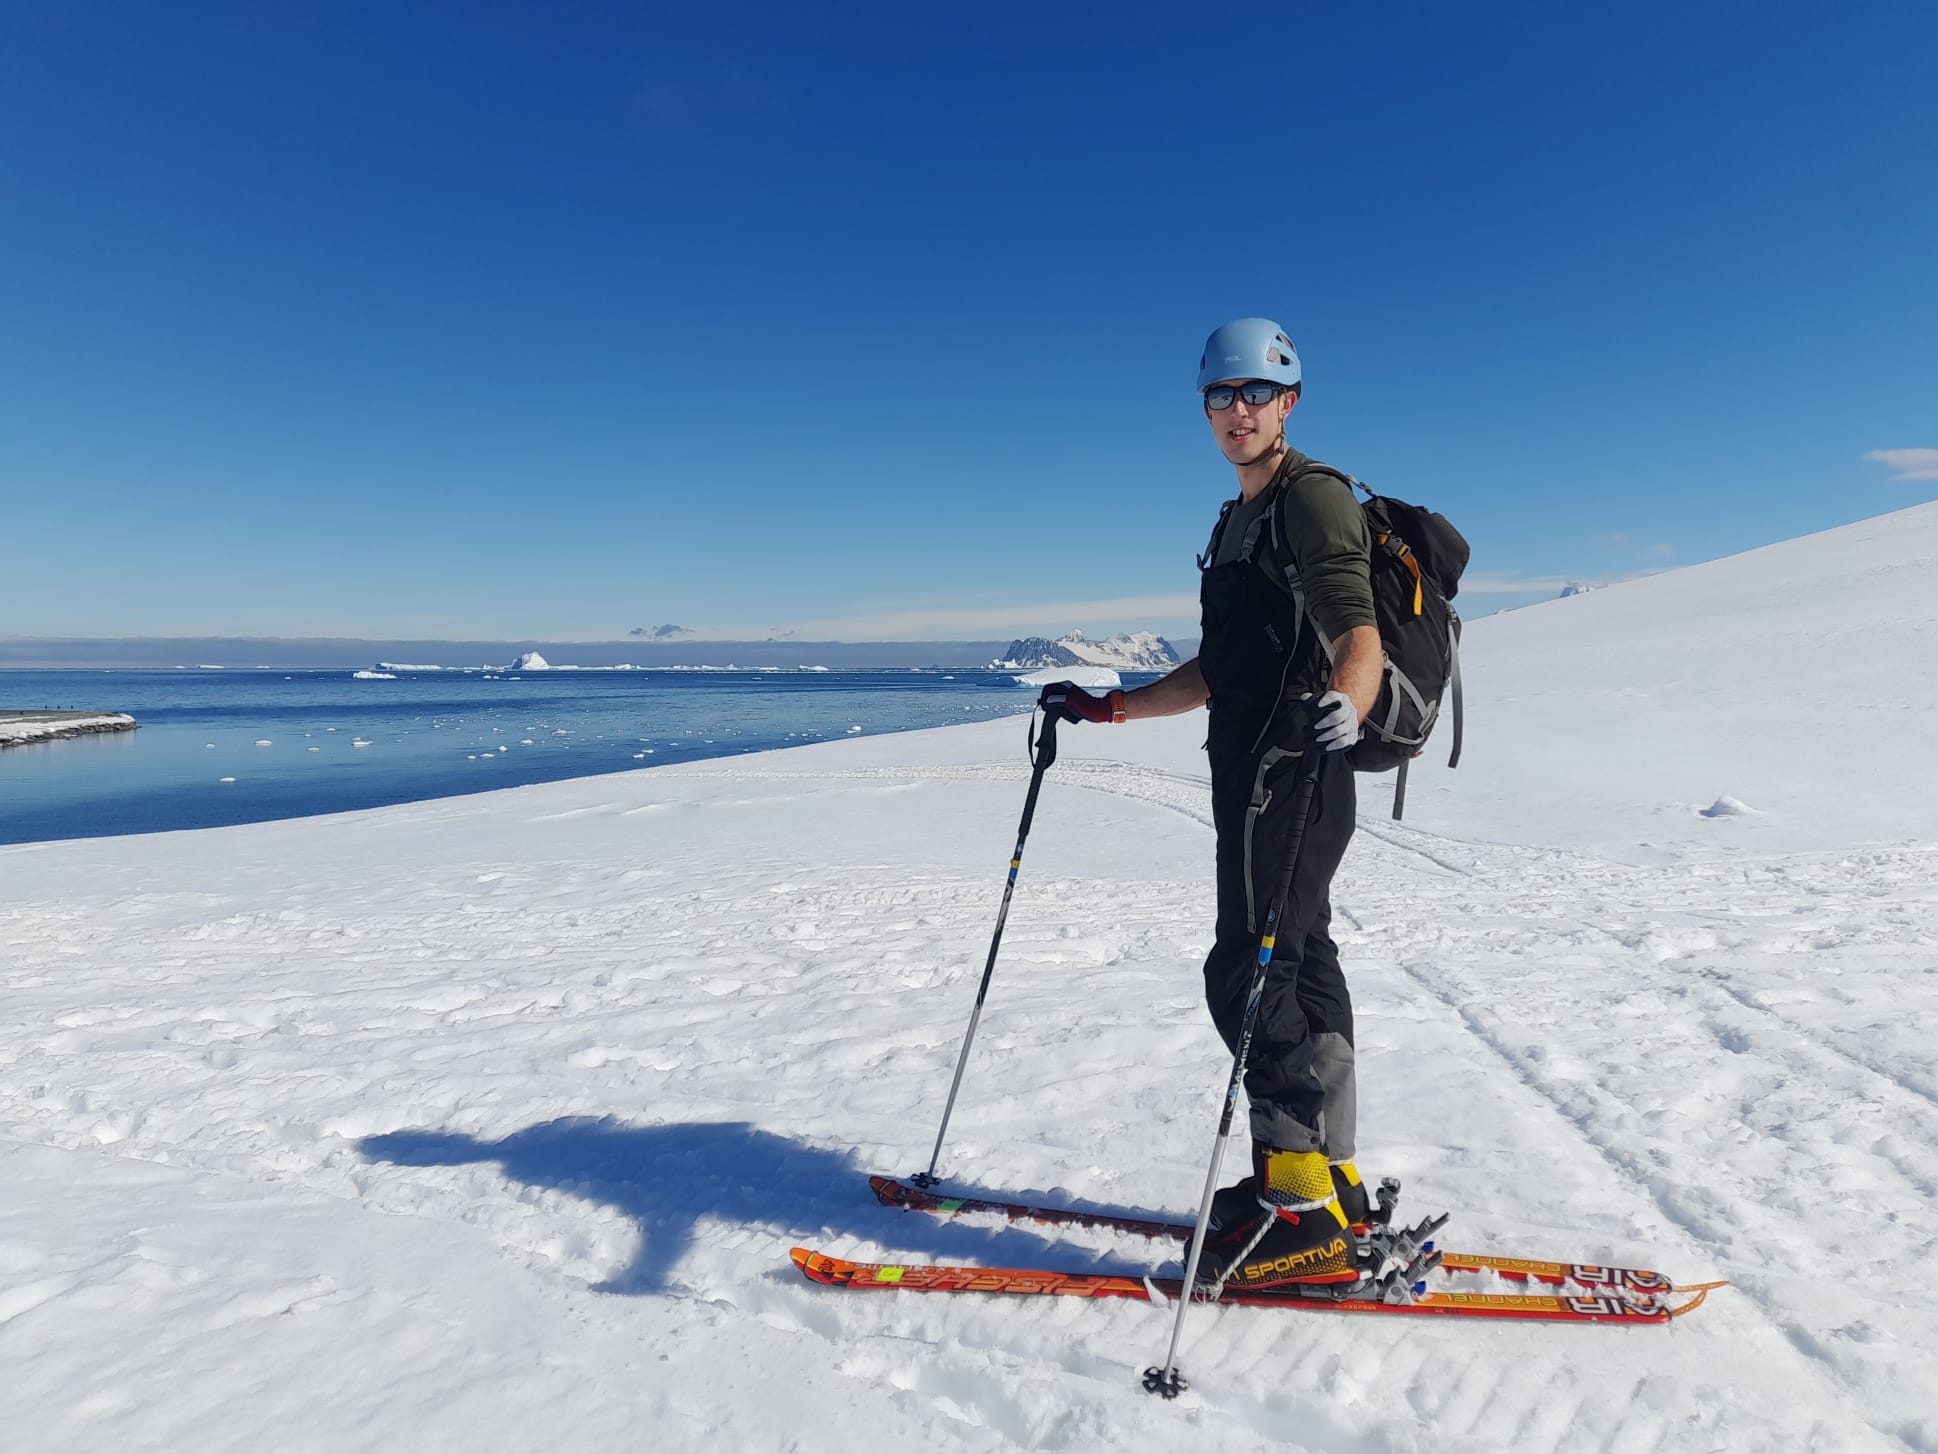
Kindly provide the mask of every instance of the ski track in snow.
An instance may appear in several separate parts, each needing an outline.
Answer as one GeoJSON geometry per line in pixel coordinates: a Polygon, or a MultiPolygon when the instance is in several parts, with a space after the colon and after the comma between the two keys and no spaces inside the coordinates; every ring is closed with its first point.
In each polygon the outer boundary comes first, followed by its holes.
{"type": "MultiPolygon", "coordinates": [[[[1137,1372],[1162,1354],[1171,1314],[1143,1306],[842,1294],[802,1283],[785,1255],[798,1242],[846,1255],[1140,1271],[1160,1250],[1103,1234],[929,1218],[875,1207],[862,1176],[924,1166],[985,952],[1026,769],[1012,762],[804,769],[782,754],[326,820],[341,842],[309,867],[289,824],[194,837],[212,863],[141,840],[1,854],[0,942],[11,1012],[0,1034],[0,1176],[27,1192],[0,1209],[0,1356],[21,1372],[0,1389],[0,1426],[35,1429],[38,1448],[256,1448],[268,1406],[239,1414],[221,1368],[272,1394],[283,1447],[537,1448],[653,1432],[663,1448],[1253,1449],[1389,1450],[1937,1449],[1938,1313],[1920,1298],[1938,1267],[1938,1090],[1924,1028],[1938,1004],[1938,855],[1917,846],[1639,867],[1544,848],[1459,841],[1366,817],[1336,892],[1339,931],[1360,1017],[1363,1168],[1405,1178],[1403,1213],[1455,1208],[1448,1245],[1658,1266],[1682,1279],[1734,1279],[1674,1330],[1553,1329],[1194,1309],[1182,1355],[1195,1390],[1168,1408],[1135,1391],[1137,1372]],[[827,835],[861,814],[872,833],[827,835]]],[[[1148,1210],[1195,1204],[1227,1063],[1197,998],[1211,918],[1208,790],[1191,772],[1064,757],[1029,850],[943,1167],[984,1188],[1148,1210]],[[1181,844],[1178,875],[1076,876],[1074,830],[1181,844]]]]}

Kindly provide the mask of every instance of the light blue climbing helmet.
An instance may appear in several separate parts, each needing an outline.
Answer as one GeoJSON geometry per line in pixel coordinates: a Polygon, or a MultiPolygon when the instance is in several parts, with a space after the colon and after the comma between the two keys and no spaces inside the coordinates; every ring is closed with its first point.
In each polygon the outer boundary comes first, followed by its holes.
{"type": "Polygon", "coordinates": [[[1293,387],[1301,385],[1301,365],[1296,349],[1284,330],[1270,319],[1244,318],[1229,322],[1215,330],[1207,339],[1201,359],[1197,387],[1200,392],[1224,379],[1262,379],[1293,387]]]}

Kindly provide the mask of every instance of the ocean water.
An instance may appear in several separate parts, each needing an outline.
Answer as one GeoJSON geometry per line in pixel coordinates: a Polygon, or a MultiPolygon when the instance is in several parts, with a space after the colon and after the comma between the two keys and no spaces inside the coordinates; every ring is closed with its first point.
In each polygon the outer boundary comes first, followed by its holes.
{"type": "Polygon", "coordinates": [[[558,672],[492,675],[469,672],[400,673],[397,680],[358,680],[347,671],[0,671],[0,711],[64,708],[130,713],[139,730],[0,749],[0,844],[197,828],[327,813],[782,747],[840,737],[983,720],[1028,710],[1036,693],[1003,673],[934,670],[794,672],[720,671],[558,672]]]}

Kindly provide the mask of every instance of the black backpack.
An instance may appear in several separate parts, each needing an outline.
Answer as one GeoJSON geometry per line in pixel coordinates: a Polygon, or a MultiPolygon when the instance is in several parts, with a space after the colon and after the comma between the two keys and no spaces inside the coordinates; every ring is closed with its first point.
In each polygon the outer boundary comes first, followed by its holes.
{"type": "MultiPolygon", "coordinates": [[[[1324,464],[1310,463],[1298,473],[1326,473],[1368,494],[1363,508],[1371,542],[1370,575],[1376,622],[1386,660],[1385,676],[1374,710],[1365,718],[1361,740],[1350,750],[1356,771],[1381,772],[1398,769],[1392,818],[1402,818],[1408,765],[1422,750],[1439,717],[1443,700],[1450,698],[1453,732],[1449,767],[1459,764],[1463,730],[1458,651],[1461,623],[1450,604],[1471,553],[1467,542],[1445,516],[1397,499],[1378,495],[1352,477],[1324,464]]],[[[1291,592],[1304,619],[1304,594],[1284,546],[1285,559],[1278,570],[1254,556],[1278,586],[1291,592]]],[[[1279,516],[1280,488],[1268,506],[1267,538],[1280,548],[1285,540],[1279,516]]],[[[1313,629],[1329,662],[1332,644],[1313,629]]]]}

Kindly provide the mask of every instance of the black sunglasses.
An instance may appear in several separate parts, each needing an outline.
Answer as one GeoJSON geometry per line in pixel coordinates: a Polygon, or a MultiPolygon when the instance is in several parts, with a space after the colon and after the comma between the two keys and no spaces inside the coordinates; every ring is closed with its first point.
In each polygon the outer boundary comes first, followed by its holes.
{"type": "Polygon", "coordinates": [[[1203,394],[1205,406],[1210,411],[1222,411],[1231,408],[1236,397],[1242,397],[1247,404],[1255,408],[1268,405],[1287,390],[1287,386],[1268,381],[1252,380],[1236,385],[1221,384],[1208,387],[1203,394]]]}

